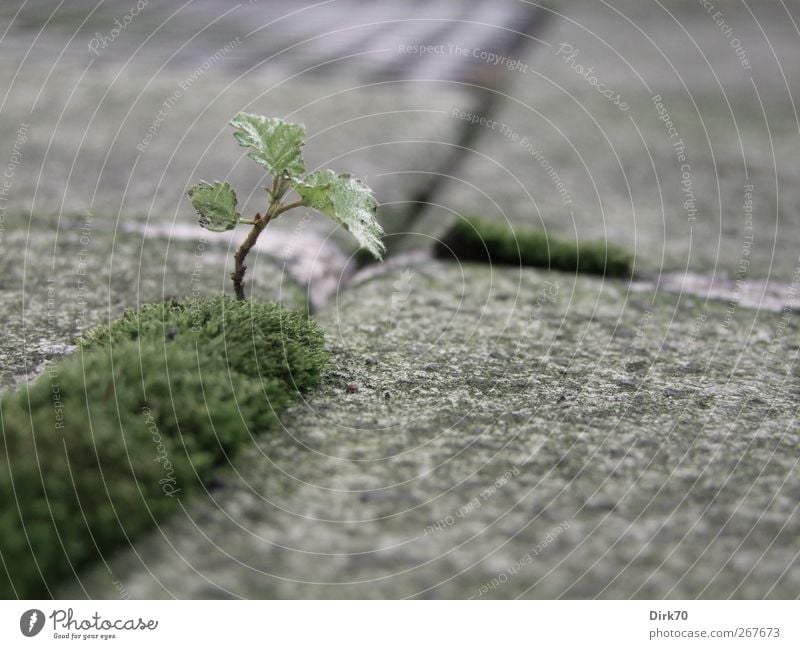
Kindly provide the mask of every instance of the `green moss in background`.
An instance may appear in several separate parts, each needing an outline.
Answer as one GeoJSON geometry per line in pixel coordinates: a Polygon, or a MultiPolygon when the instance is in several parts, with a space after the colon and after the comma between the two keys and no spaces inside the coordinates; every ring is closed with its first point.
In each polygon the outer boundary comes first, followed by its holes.
{"type": "Polygon", "coordinates": [[[633,268],[633,257],[627,250],[602,242],[581,242],[577,244],[553,238],[541,231],[512,229],[503,224],[472,218],[461,218],[434,247],[434,256],[444,259],[457,259],[461,261],[479,261],[507,265],[535,266],[564,271],[623,277],[631,276],[633,268]]]}
{"type": "Polygon", "coordinates": [[[0,492],[4,501],[0,515],[0,598],[47,596],[50,586],[150,528],[156,521],[178,510],[178,499],[199,487],[212,467],[225,461],[254,435],[276,428],[276,416],[298,392],[316,386],[327,358],[322,331],[303,316],[271,303],[239,302],[223,297],[195,303],[166,303],[147,306],[93,332],[80,342],[79,353],[51,367],[34,383],[0,399],[4,443],[0,450],[0,492]]]}

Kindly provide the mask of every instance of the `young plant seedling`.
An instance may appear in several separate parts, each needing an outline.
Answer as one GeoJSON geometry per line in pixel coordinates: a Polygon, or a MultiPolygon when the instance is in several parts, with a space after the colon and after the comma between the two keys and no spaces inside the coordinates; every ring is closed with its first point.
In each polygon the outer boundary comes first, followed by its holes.
{"type": "Polygon", "coordinates": [[[199,216],[199,224],[208,230],[219,232],[230,230],[242,223],[253,227],[235,254],[232,277],[236,298],[244,300],[245,259],[266,226],[285,212],[298,207],[309,207],[324,213],[351,233],[362,247],[380,261],[385,251],[381,238],[383,231],[375,217],[377,203],[370,189],[361,181],[346,174],[338,174],[330,170],[315,171],[305,175],[305,167],[301,149],[304,144],[305,127],[278,119],[240,112],[230,123],[236,130],[234,136],[241,146],[249,148],[248,156],[266,168],[272,177],[271,187],[266,188],[268,199],[267,210],[249,219],[243,219],[238,211],[236,194],[228,182],[201,183],[188,190],[188,195],[199,216]],[[297,195],[297,199],[286,201],[286,196],[292,191],[297,195]]]}

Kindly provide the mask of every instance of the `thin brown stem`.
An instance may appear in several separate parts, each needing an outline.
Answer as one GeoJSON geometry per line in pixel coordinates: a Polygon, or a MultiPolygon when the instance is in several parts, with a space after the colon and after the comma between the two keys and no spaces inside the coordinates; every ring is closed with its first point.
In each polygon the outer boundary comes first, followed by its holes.
{"type": "Polygon", "coordinates": [[[274,218],[287,211],[295,208],[300,207],[305,205],[305,200],[299,200],[288,204],[283,204],[277,209],[275,211],[272,218],[274,218]]]}
{"type": "Polygon", "coordinates": [[[269,193],[271,202],[263,216],[257,213],[252,221],[246,221],[253,226],[248,235],[234,255],[235,267],[231,277],[233,281],[236,298],[241,301],[246,299],[244,289],[244,279],[247,268],[244,262],[246,257],[255,244],[259,236],[270,221],[286,211],[306,204],[301,200],[283,205],[280,200],[289,188],[288,182],[276,176],[273,181],[272,189],[269,193]]]}
{"type": "Polygon", "coordinates": [[[269,211],[263,217],[257,218],[253,227],[244,241],[235,254],[234,258],[235,264],[235,268],[231,276],[233,281],[236,298],[241,301],[245,300],[244,283],[244,278],[247,268],[244,262],[247,255],[255,244],[259,236],[268,223],[271,218],[269,211]]]}

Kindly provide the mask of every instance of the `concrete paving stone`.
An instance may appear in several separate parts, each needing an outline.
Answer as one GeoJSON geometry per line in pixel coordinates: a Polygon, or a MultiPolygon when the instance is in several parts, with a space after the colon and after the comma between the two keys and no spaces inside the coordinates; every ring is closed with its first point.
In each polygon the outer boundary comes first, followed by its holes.
{"type": "MultiPolygon", "coordinates": [[[[211,296],[232,289],[229,277],[232,266],[230,251],[209,237],[209,233],[196,226],[193,239],[145,237],[136,232],[114,231],[114,223],[98,217],[87,222],[87,217],[69,216],[45,226],[33,219],[12,222],[0,235],[0,288],[0,317],[5,337],[0,353],[0,387],[8,389],[33,378],[42,372],[46,363],[72,352],[75,337],[86,330],[120,316],[125,309],[174,297],[188,299],[211,296]]],[[[265,255],[256,255],[251,262],[251,280],[249,288],[255,298],[278,300],[295,308],[306,309],[306,287],[293,281],[283,264],[265,255]]]]}
{"type": "Polygon", "coordinates": [[[262,440],[216,476],[220,489],[185,502],[187,514],[170,521],[131,550],[125,550],[62,592],[72,596],[115,597],[115,579],[134,597],[547,597],[795,597],[800,594],[797,443],[797,356],[800,333],[795,316],[741,309],[668,295],[629,293],[623,283],[537,271],[430,262],[375,278],[345,292],[317,317],[326,331],[333,362],[322,388],[283,416],[283,433],[262,440]]]}
{"type": "Polygon", "coordinates": [[[604,239],[636,249],[638,270],[645,274],[686,269],[728,277],[788,279],[798,266],[800,192],[793,148],[800,130],[793,91],[798,82],[796,66],[789,64],[799,34],[782,5],[760,5],[749,9],[737,3],[715,3],[746,51],[751,69],[744,69],[728,37],[696,1],[662,4],[624,2],[596,3],[571,2],[560,5],[563,17],[552,22],[546,36],[549,46],[529,51],[527,71],[515,70],[501,110],[490,118],[497,124],[482,126],[476,149],[429,213],[419,221],[419,230],[434,237],[441,233],[445,221],[466,213],[507,220],[515,227],[536,227],[569,239],[604,239]],[[672,138],[652,98],[658,94],[676,130],[672,138]],[[613,90],[612,101],[599,93],[591,78],[613,90]],[[629,106],[625,112],[612,102],[617,95],[629,106]],[[686,161],[678,159],[678,141],[684,142],[686,161]],[[691,195],[683,192],[682,180],[691,183],[691,195]]]}
{"type": "MultiPolygon", "coordinates": [[[[428,59],[401,54],[405,45],[442,37],[442,27],[473,45],[487,45],[510,33],[506,26],[523,4],[506,2],[487,7],[480,3],[416,2],[402,7],[388,3],[360,4],[342,0],[312,8],[267,0],[228,7],[210,0],[202,0],[177,8],[172,3],[150,1],[105,47],[89,47],[131,9],[126,0],[116,0],[99,5],[81,0],[55,12],[48,2],[32,1],[16,12],[10,5],[0,9],[9,26],[1,38],[0,81],[5,89],[0,105],[0,147],[11,154],[19,128],[26,130],[21,163],[14,181],[8,211],[33,211],[40,220],[57,214],[94,212],[180,223],[194,220],[183,191],[200,178],[231,178],[245,213],[264,209],[263,176],[232,139],[226,122],[241,109],[304,122],[308,126],[307,168],[331,167],[365,177],[384,206],[407,201],[418,184],[440,169],[449,150],[439,143],[456,141],[460,126],[445,113],[470,87],[437,81],[466,59],[440,56],[443,65],[431,70],[428,59]]],[[[309,227],[324,236],[335,230],[329,223],[314,220],[309,227]]],[[[340,231],[334,238],[349,253],[355,248],[340,231]]],[[[472,56],[466,61],[486,67],[472,56]]]]}
{"type": "MultiPolygon", "coordinates": [[[[8,215],[33,212],[39,222],[53,222],[57,214],[97,214],[164,223],[192,223],[197,221],[184,191],[198,180],[229,179],[237,191],[243,215],[265,210],[264,175],[232,137],[228,121],[239,110],[275,115],[307,124],[308,133],[305,155],[307,168],[333,168],[366,178],[383,204],[406,199],[414,180],[406,170],[436,169],[437,151],[415,142],[450,138],[458,127],[444,112],[454,102],[452,90],[431,88],[426,97],[409,89],[408,84],[390,83],[379,89],[358,87],[344,81],[301,80],[271,83],[213,75],[213,70],[189,88],[166,113],[155,135],[148,140],[148,130],[184,77],[175,71],[150,79],[151,70],[127,70],[119,77],[113,68],[100,68],[84,76],[78,69],[60,70],[58,82],[45,85],[34,113],[27,114],[40,89],[36,73],[25,76],[7,102],[7,110],[0,112],[4,153],[11,157],[18,129],[25,128],[20,160],[9,192],[8,215]]],[[[335,229],[322,218],[311,220],[307,226],[325,235],[335,229]]],[[[289,214],[278,225],[291,231],[296,225],[289,214]]]]}
{"type": "MultiPolygon", "coordinates": [[[[186,513],[63,587],[62,596],[117,597],[120,582],[133,597],[796,597],[800,594],[797,435],[798,321],[790,310],[774,313],[643,290],[622,282],[539,271],[424,261],[388,266],[378,276],[337,294],[336,280],[354,246],[323,219],[301,215],[274,223],[274,239],[316,259],[331,234],[336,252],[321,272],[336,300],[318,314],[334,359],[323,388],[284,414],[282,434],[266,438],[213,476],[214,490],[185,502],[186,513]]],[[[474,106],[474,88],[461,82],[365,80],[363,66],[291,75],[314,58],[311,48],[254,68],[270,53],[317,29],[296,21],[252,34],[260,2],[231,11],[207,0],[179,20],[163,21],[171,3],[157,2],[99,56],[89,55],[87,41],[130,7],[127,2],[102,3],[76,34],[74,21],[95,6],[82,0],[60,10],[31,46],[53,3],[32,0],[0,41],[0,167],[13,170],[0,225],[3,345],[0,384],[8,389],[40,373],[49,361],[69,353],[75,335],[132,307],[169,296],[210,295],[229,288],[230,239],[198,230],[184,189],[200,179],[231,178],[244,213],[262,209],[262,175],[233,140],[226,122],[240,109],[304,121],[308,128],[307,167],[328,166],[362,175],[376,189],[388,230],[394,213],[446,161],[466,122],[452,114],[474,106]],[[197,68],[238,37],[242,42],[198,75],[197,68]],[[151,140],[146,132],[172,97],[151,140]],[[155,34],[141,51],[142,34],[155,34]]],[[[636,251],[639,275],[684,269],[731,278],[789,280],[798,265],[798,171],[791,163],[799,125],[789,89],[798,85],[795,24],[776,3],[716,2],[747,51],[752,70],[745,70],[716,22],[689,0],[664,5],[618,0],[600,3],[560,2],[543,44],[523,51],[500,110],[482,129],[476,152],[450,172],[456,177],[407,233],[388,237],[389,250],[425,247],[463,212],[581,240],[605,237],[636,251]],[[676,151],[651,99],[659,93],[685,144],[695,205],[685,206],[676,151]],[[629,105],[625,112],[602,96],[557,53],[563,42],[580,51],[571,62],[588,66],[629,105]],[[535,145],[569,192],[569,206],[542,165],[519,140],[535,145]],[[745,185],[753,184],[752,231],[745,216],[745,185]]],[[[305,287],[283,273],[282,252],[269,243],[251,266],[253,296],[305,306],[305,287]]],[[[351,52],[355,42],[343,32],[327,35],[329,51],[351,52]]],[[[328,10],[320,24],[346,26],[349,14],[328,10]]],[[[440,71],[444,60],[422,58],[419,70],[440,71]]],[[[455,32],[454,41],[474,46],[470,33],[455,32]]],[[[0,17],[10,19],[16,9],[2,3],[0,17]]],[[[486,67],[486,85],[503,72],[486,67]]]]}

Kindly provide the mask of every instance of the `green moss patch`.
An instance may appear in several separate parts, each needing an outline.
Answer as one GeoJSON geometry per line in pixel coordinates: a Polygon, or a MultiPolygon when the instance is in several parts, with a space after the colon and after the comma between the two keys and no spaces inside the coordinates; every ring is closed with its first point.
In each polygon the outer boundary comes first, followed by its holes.
{"type": "Polygon", "coordinates": [[[179,510],[179,498],[201,487],[211,468],[222,463],[255,435],[276,428],[277,415],[298,393],[317,385],[327,359],[322,331],[304,316],[271,303],[238,302],[225,297],[194,303],[166,303],[147,306],[87,335],[75,355],[51,366],[36,382],[0,399],[4,443],[0,449],[0,491],[4,499],[0,520],[0,598],[48,596],[50,586],[152,527],[155,521],[179,510]]]}
{"type": "Polygon", "coordinates": [[[623,277],[631,276],[633,269],[633,256],[627,250],[602,242],[582,242],[576,243],[559,240],[540,231],[511,229],[505,225],[473,218],[461,218],[434,247],[434,256],[444,259],[457,259],[461,261],[477,261],[507,265],[535,266],[564,271],[623,277]]]}

